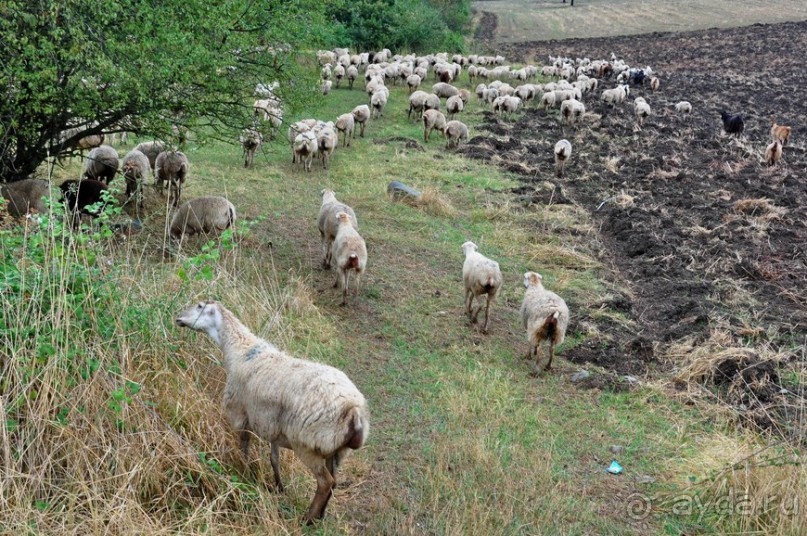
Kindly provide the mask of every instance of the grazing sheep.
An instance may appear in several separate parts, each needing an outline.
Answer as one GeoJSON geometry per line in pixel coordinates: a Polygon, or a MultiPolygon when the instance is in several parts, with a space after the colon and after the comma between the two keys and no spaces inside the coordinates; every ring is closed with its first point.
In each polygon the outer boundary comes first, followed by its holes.
{"type": "Polygon", "coordinates": [[[0,185],[0,195],[7,200],[7,209],[10,215],[15,218],[19,218],[25,216],[32,210],[37,212],[43,214],[48,210],[42,198],[50,196],[50,190],[48,181],[37,179],[26,179],[19,181],[0,185]]]}
{"type": "Polygon", "coordinates": [[[657,91],[660,87],[660,82],[659,78],[655,77],[652,77],[650,81],[650,86],[652,91],[657,91]]]}
{"type": "Polygon", "coordinates": [[[416,117],[421,116],[424,108],[425,101],[429,94],[424,91],[417,90],[410,95],[408,100],[409,102],[408,118],[411,118],[413,112],[417,113],[416,117]]]}
{"type": "Polygon", "coordinates": [[[328,168],[328,163],[336,149],[338,144],[338,136],[332,123],[315,130],[318,146],[317,154],[322,161],[324,170],[328,168]]]}
{"type": "Polygon", "coordinates": [[[354,121],[360,125],[360,136],[364,138],[365,127],[370,118],[371,114],[370,108],[366,105],[359,105],[352,110],[352,114],[354,118],[354,121]]]}
{"type": "Polygon", "coordinates": [[[279,350],[272,344],[256,336],[227,309],[217,302],[200,303],[180,314],[176,320],[176,325],[207,333],[222,350],[227,375],[223,406],[232,427],[239,436],[243,458],[249,463],[249,444],[253,433],[271,444],[271,460],[276,487],[282,490],[279,469],[279,448],[290,448],[315,477],[317,484],[316,494],[303,520],[309,524],[322,518],[336,482],[336,469],[352,450],[360,449],[369,434],[369,414],[365,398],[343,372],[329,366],[295,358],[279,350]]]}
{"type": "Polygon", "coordinates": [[[443,133],[446,126],[446,119],[444,115],[437,110],[425,110],[422,117],[424,126],[424,141],[428,143],[430,133],[433,129],[443,133]]]}
{"type": "Polygon", "coordinates": [[[471,96],[471,94],[469,90],[463,88],[459,90],[458,96],[462,101],[464,106],[466,106],[470,100],[471,96]]]}
{"type": "Polygon", "coordinates": [[[422,82],[422,80],[420,76],[416,74],[411,74],[413,75],[408,76],[406,80],[410,94],[419,88],[422,82]]]}
{"type": "Polygon", "coordinates": [[[355,80],[359,77],[358,69],[353,65],[352,65],[347,68],[346,72],[346,76],[348,80],[349,87],[352,91],[355,80]]]}
{"type": "Polygon", "coordinates": [[[651,115],[651,109],[649,105],[642,97],[638,97],[634,102],[635,112],[637,119],[639,127],[641,128],[645,119],[651,115]]]}
{"type": "Polygon", "coordinates": [[[692,106],[690,102],[686,101],[679,101],[675,106],[676,112],[683,114],[691,114],[692,110],[692,106]]]}
{"type": "Polygon", "coordinates": [[[571,125],[577,123],[581,117],[585,114],[585,106],[582,102],[575,99],[562,101],[560,108],[561,116],[561,120],[567,124],[571,125]]]}
{"type": "Polygon", "coordinates": [[[432,85],[432,93],[436,95],[441,98],[448,98],[459,94],[459,89],[447,83],[440,82],[432,85]]]}
{"type": "Polygon", "coordinates": [[[119,159],[117,151],[112,147],[108,145],[102,145],[91,150],[85,161],[82,177],[84,178],[102,181],[108,184],[115,176],[117,172],[119,163],[119,159]]]}
{"type": "Polygon", "coordinates": [[[383,112],[388,100],[388,91],[377,91],[372,95],[370,105],[371,103],[372,114],[370,115],[374,118],[383,117],[383,112]]]}
{"type": "Polygon", "coordinates": [[[352,113],[347,113],[339,116],[334,124],[337,131],[343,133],[343,146],[350,146],[350,142],[354,135],[355,123],[355,119],[352,113]]]}
{"type": "Polygon", "coordinates": [[[556,99],[554,91],[548,91],[542,95],[540,103],[542,107],[546,110],[550,108],[555,106],[556,99]]]}
{"type": "Polygon", "coordinates": [[[773,120],[771,128],[771,132],[772,140],[781,142],[782,146],[787,145],[792,130],[791,126],[779,125],[773,120]]]}
{"type": "Polygon", "coordinates": [[[466,258],[463,265],[463,280],[465,288],[465,309],[470,321],[475,324],[479,313],[483,307],[481,303],[474,313],[473,304],[474,299],[484,294],[487,298],[485,306],[485,320],[482,331],[487,333],[488,329],[490,304],[494,300],[502,285],[503,279],[498,263],[486,257],[478,252],[478,246],[474,243],[469,241],[460,246],[466,258]]]}
{"type": "Polygon", "coordinates": [[[475,93],[479,100],[484,100],[485,95],[485,91],[488,89],[486,84],[482,83],[481,83],[477,85],[475,89],[475,93]]]}
{"type": "Polygon", "coordinates": [[[769,166],[773,166],[781,159],[783,152],[782,142],[777,140],[772,142],[767,146],[765,156],[766,161],[769,166]]]}
{"type": "Polygon", "coordinates": [[[298,161],[302,164],[305,171],[311,172],[313,157],[318,153],[318,142],[316,134],[312,130],[299,133],[295,138],[293,146],[293,162],[298,161]]]}
{"type": "Polygon", "coordinates": [[[331,265],[333,244],[338,230],[338,221],[336,217],[340,212],[347,213],[354,228],[358,231],[358,223],[353,209],[347,205],[338,201],[333,190],[325,189],[321,191],[322,201],[318,219],[318,227],[321,237],[323,256],[323,267],[328,269],[331,265]]]}
{"type": "Polygon", "coordinates": [[[440,98],[436,95],[432,94],[428,94],[424,102],[423,109],[424,111],[429,110],[440,110],[440,98]]]}
{"type": "Polygon", "coordinates": [[[250,167],[254,161],[254,156],[256,152],[260,147],[263,141],[263,136],[257,129],[245,129],[241,134],[239,140],[243,148],[244,166],[246,168],[250,167]]]}
{"type": "Polygon", "coordinates": [[[720,111],[721,118],[723,122],[724,129],[727,134],[735,134],[736,138],[740,136],[744,130],[744,121],[742,116],[738,114],[734,115],[728,113],[724,111],[720,111]]]}
{"type": "Polygon", "coordinates": [[[449,119],[453,119],[453,116],[457,113],[462,112],[464,108],[464,104],[462,100],[459,95],[454,95],[456,96],[449,97],[446,103],[446,110],[449,119]]]}
{"type": "Polygon", "coordinates": [[[134,149],[140,151],[148,158],[151,170],[154,170],[158,155],[166,150],[166,147],[164,143],[160,141],[153,141],[151,142],[144,142],[137,145],[134,149]]]}
{"type": "Polygon", "coordinates": [[[556,171],[558,177],[562,176],[565,165],[572,153],[572,145],[568,140],[562,139],[555,144],[554,151],[554,155],[556,171]]]}
{"type": "Polygon", "coordinates": [[[166,186],[162,184],[167,181],[170,191],[170,200],[171,206],[176,207],[179,203],[182,187],[189,171],[189,162],[187,156],[183,153],[179,151],[167,151],[160,153],[156,160],[154,172],[155,178],[155,186],[162,195],[166,186]]]}
{"type": "Polygon", "coordinates": [[[526,330],[529,343],[529,350],[526,359],[535,359],[532,363],[533,371],[539,375],[543,370],[539,367],[538,348],[543,341],[549,341],[549,360],[544,370],[551,370],[555,346],[563,342],[569,319],[569,310],[564,300],[554,293],[545,289],[542,283],[542,276],[534,272],[525,272],[524,277],[524,285],[527,289],[525,293],[521,307],[521,313],[523,324],[526,330]]]}
{"type": "Polygon", "coordinates": [[[86,179],[82,180],[68,180],[61,184],[60,187],[68,211],[73,214],[81,213],[94,218],[100,214],[104,207],[104,203],[103,192],[108,191],[108,186],[103,182],[91,179],[86,179]],[[96,209],[88,208],[101,202],[100,208],[96,209]]]}
{"type": "Polygon", "coordinates": [[[177,239],[185,235],[191,236],[200,233],[204,234],[219,233],[233,226],[236,219],[236,213],[234,205],[224,197],[216,196],[205,196],[188,200],[179,207],[173,216],[170,227],[170,237],[177,239]]]}
{"type": "Polygon", "coordinates": [[[447,148],[458,147],[461,142],[467,142],[468,138],[468,127],[460,121],[453,120],[447,122],[444,131],[444,135],[447,141],[447,148]]]}
{"type": "Polygon", "coordinates": [[[366,268],[367,258],[367,253],[365,241],[358,233],[348,213],[340,212],[336,215],[337,227],[337,232],[332,245],[332,252],[331,261],[336,266],[337,272],[334,288],[342,287],[342,305],[346,305],[350,272],[355,270],[356,276],[356,293],[358,293],[360,278],[366,268]]]}
{"type": "Polygon", "coordinates": [[[126,198],[131,199],[134,195],[137,199],[137,206],[142,209],[143,207],[143,183],[151,173],[148,157],[140,151],[134,149],[125,155],[122,162],[121,170],[126,183],[126,198]]]}

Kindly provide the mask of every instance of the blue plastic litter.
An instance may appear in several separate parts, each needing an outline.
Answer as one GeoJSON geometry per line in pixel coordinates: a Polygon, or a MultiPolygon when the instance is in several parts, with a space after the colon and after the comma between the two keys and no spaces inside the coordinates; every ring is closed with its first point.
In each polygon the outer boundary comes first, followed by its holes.
{"type": "Polygon", "coordinates": [[[623,467],[615,460],[613,460],[610,465],[606,470],[608,473],[613,474],[621,474],[623,471],[623,467]]]}

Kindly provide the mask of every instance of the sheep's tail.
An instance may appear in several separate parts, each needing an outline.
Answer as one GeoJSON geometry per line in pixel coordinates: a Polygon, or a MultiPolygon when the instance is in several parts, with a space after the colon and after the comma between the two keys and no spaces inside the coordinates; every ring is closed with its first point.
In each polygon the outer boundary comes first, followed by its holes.
{"type": "Polygon", "coordinates": [[[230,207],[228,210],[228,217],[227,224],[225,228],[229,228],[233,226],[236,217],[235,213],[234,208],[230,207]]]}
{"type": "Polygon", "coordinates": [[[487,277],[486,283],[481,287],[484,289],[484,293],[489,293],[496,287],[493,275],[487,277]]]}
{"type": "Polygon", "coordinates": [[[354,406],[349,411],[347,417],[347,428],[343,446],[355,450],[361,448],[365,441],[369,433],[369,422],[359,407],[354,406]]]}
{"type": "Polygon", "coordinates": [[[558,320],[560,315],[560,311],[556,311],[549,316],[548,316],[540,328],[535,331],[533,335],[533,344],[538,345],[544,340],[549,340],[552,345],[554,342],[558,327],[558,320]]]}
{"type": "Polygon", "coordinates": [[[359,259],[357,254],[354,253],[349,256],[348,261],[345,267],[347,269],[357,269],[359,266],[359,259]]]}

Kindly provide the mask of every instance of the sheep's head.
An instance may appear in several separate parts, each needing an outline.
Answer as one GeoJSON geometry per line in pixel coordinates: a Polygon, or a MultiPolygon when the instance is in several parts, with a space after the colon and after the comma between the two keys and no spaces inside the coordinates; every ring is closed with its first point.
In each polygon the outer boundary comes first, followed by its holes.
{"type": "Polygon", "coordinates": [[[223,319],[220,305],[214,301],[208,301],[204,302],[200,302],[181,313],[176,320],[176,324],[180,327],[186,327],[198,331],[204,331],[218,343],[219,341],[218,335],[223,323],[223,319]]]}
{"type": "Polygon", "coordinates": [[[542,287],[542,277],[540,273],[534,272],[526,272],[524,275],[524,280],[523,282],[525,287],[528,288],[532,286],[542,287]]]}
{"type": "Polygon", "coordinates": [[[467,256],[469,252],[475,252],[478,250],[478,246],[474,243],[472,241],[468,241],[463,244],[462,244],[461,248],[464,254],[467,256]]]}
{"type": "Polygon", "coordinates": [[[323,189],[322,191],[321,189],[322,203],[324,204],[330,202],[335,201],[335,193],[333,190],[327,189],[323,189]]]}
{"type": "Polygon", "coordinates": [[[339,212],[336,216],[336,220],[338,225],[351,225],[350,219],[349,215],[345,212],[339,212]]]}

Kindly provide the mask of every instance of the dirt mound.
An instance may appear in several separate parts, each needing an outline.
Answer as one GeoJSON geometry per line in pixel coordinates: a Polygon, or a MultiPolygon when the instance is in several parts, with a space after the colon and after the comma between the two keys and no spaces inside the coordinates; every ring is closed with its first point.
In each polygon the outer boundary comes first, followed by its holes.
{"type": "MultiPolygon", "coordinates": [[[[612,109],[599,101],[599,93],[583,96],[588,111],[579,128],[561,127],[556,109],[547,113],[532,106],[515,122],[507,122],[487,113],[481,128],[487,134],[475,137],[460,150],[469,157],[496,162],[518,175],[525,185],[512,191],[525,204],[557,203],[562,198],[588,209],[607,249],[605,264],[616,268],[617,276],[633,293],[624,314],[634,320],[635,333],[594,320],[594,307],[577,311],[581,322],[598,322],[609,340],[576,347],[564,355],[573,362],[595,362],[622,374],[639,374],[671,343],[686,337],[703,340],[717,321],[730,326],[738,344],[747,343],[749,332],[775,350],[789,350],[807,335],[807,182],[804,171],[807,167],[807,114],[798,96],[807,83],[801,52],[807,47],[807,22],[686,33],[502,45],[507,58],[544,62],[548,54],[608,59],[612,51],[633,65],[650,65],[661,81],[660,92],[641,87],[633,88],[627,103],[612,109]],[[781,166],[767,167],[763,159],[772,120],[794,126],[781,166]],[[745,134],[738,141],[723,134],[718,110],[724,109],[747,116],[745,134]],[[561,137],[572,141],[573,155],[563,178],[555,178],[552,148],[561,137]],[[631,100],[643,95],[654,111],[641,130],[637,127],[631,100]],[[673,106],[680,100],[692,101],[694,111],[688,118],[676,115],[673,106]],[[545,195],[547,181],[556,186],[562,197],[545,195]]],[[[615,86],[614,80],[603,80],[600,89],[615,86]]]]}
{"type": "Polygon", "coordinates": [[[474,33],[474,39],[479,43],[483,43],[489,45],[495,41],[496,31],[498,20],[497,16],[493,13],[482,10],[479,24],[474,33]]]}

